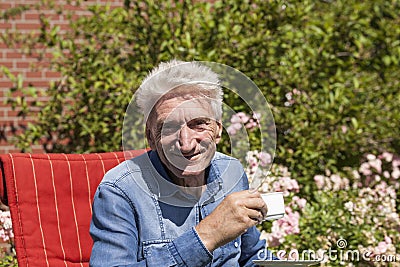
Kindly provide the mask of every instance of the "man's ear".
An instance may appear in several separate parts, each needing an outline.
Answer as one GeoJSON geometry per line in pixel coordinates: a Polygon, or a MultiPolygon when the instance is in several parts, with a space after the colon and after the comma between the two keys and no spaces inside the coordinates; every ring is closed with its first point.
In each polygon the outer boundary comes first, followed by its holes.
{"type": "Polygon", "coordinates": [[[155,141],[153,137],[152,133],[148,126],[149,125],[146,125],[146,131],[145,129],[146,134],[146,137],[148,142],[151,149],[151,150],[156,151],[156,148],[155,141]]]}
{"type": "Polygon", "coordinates": [[[217,145],[220,141],[222,136],[222,131],[223,129],[221,120],[217,120],[219,121],[216,121],[217,126],[216,133],[216,137],[215,141],[217,145]]]}

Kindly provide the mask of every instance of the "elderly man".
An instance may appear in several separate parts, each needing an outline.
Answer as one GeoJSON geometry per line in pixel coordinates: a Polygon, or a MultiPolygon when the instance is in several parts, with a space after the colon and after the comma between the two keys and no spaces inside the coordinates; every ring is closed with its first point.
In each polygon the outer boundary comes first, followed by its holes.
{"type": "Polygon", "coordinates": [[[136,97],[136,102],[146,118],[146,137],[151,150],[141,156],[125,161],[107,173],[96,191],[93,206],[93,215],[90,232],[94,242],[89,266],[147,266],[151,267],[182,266],[254,266],[253,262],[265,245],[265,241],[259,239],[260,234],[255,226],[264,218],[267,208],[259,193],[248,190],[247,178],[239,161],[226,155],[216,152],[216,145],[221,137],[222,91],[217,75],[208,68],[195,62],[181,62],[173,60],[167,63],[162,63],[148,75],[138,90],[136,97]]]}

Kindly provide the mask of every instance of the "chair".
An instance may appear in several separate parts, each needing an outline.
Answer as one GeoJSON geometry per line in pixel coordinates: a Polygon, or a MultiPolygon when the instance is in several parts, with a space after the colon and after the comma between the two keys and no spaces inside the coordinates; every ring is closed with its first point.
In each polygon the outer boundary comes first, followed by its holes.
{"type": "MultiPolygon", "coordinates": [[[[112,152],[108,153],[76,154],[39,154],[17,153],[0,155],[0,165],[1,169],[0,176],[0,195],[2,202],[9,206],[12,219],[15,245],[19,267],[26,266],[40,267],[45,266],[88,266],[91,250],[93,244],[89,232],[92,202],[95,191],[104,174],[110,169],[125,160],[124,152],[112,152]]],[[[131,158],[142,154],[145,150],[135,150],[128,153],[131,158]]]]}

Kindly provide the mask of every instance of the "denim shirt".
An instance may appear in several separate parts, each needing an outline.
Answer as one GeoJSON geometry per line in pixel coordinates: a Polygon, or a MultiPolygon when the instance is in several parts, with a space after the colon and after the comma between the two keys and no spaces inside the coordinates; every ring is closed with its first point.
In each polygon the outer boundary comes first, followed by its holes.
{"type": "Polygon", "coordinates": [[[260,234],[256,227],[249,228],[245,233],[234,240],[216,249],[211,254],[206,248],[194,228],[200,221],[214,210],[228,194],[248,189],[248,182],[242,166],[239,161],[223,154],[216,153],[207,170],[208,175],[206,189],[198,199],[182,190],[171,182],[162,165],[156,152],[151,151],[138,157],[125,161],[109,171],[102,180],[94,196],[93,213],[90,229],[90,233],[94,242],[89,266],[140,266],[155,267],[186,266],[190,267],[203,266],[211,267],[224,266],[255,266],[252,261],[257,259],[261,250],[265,253],[265,240],[260,240],[260,234]]]}

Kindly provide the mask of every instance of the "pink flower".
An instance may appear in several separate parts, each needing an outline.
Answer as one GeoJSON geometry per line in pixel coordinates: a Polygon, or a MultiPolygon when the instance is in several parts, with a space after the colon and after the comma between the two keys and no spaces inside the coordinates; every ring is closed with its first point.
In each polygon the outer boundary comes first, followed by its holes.
{"type": "Polygon", "coordinates": [[[392,171],[392,176],[394,179],[398,179],[400,176],[400,169],[398,168],[394,168],[393,173],[392,171]]]}
{"type": "Polygon", "coordinates": [[[392,244],[392,239],[390,237],[386,236],[385,237],[385,242],[388,244],[392,244]]]}
{"type": "Polygon", "coordinates": [[[381,158],[385,159],[387,162],[391,162],[393,159],[393,154],[388,152],[384,152],[383,154],[382,152],[381,158]]]}
{"type": "Polygon", "coordinates": [[[379,242],[377,247],[375,247],[375,252],[378,254],[382,254],[386,252],[388,248],[388,244],[386,242],[382,241],[383,242],[379,242]]]}
{"type": "Polygon", "coordinates": [[[392,163],[392,167],[395,168],[400,166],[400,158],[397,158],[393,160],[392,163]]]}
{"type": "Polygon", "coordinates": [[[268,241],[268,245],[272,247],[277,246],[284,242],[284,240],[287,235],[300,233],[299,224],[299,220],[300,216],[298,212],[296,210],[294,213],[290,207],[286,207],[285,212],[286,210],[286,215],[281,219],[272,222],[271,232],[267,239],[268,241]]]}
{"type": "Polygon", "coordinates": [[[250,129],[254,128],[258,126],[257,122],[256,122],[252,120],[251,120],[244,126],[249,129],[250,129]]]}
{"type": "Polygon", "coordinates": [[[305,209],[303,208],[305,207],[307,202],[306,199],[298,197],[299,196],[293,196],[292,201],[296,205],[301,209],[305,209]]]}
{"type": "Polygon", "coordinates": [[[232,115],[231,119],[231,123],[236,123],[243,124],[248,122],[250,118],[249,117],[249,116],[242,112],[239,112],[239,113],[232,115]]]}
{"type": "Polygon", "coordinates": [[[230,125],[229,127],[228,125],[227,132],[230,136],[231,135],[235,135],[237,131],[233,125],[230,125]]]}
{"type": "Polygon", "coordinates": [[[298,200],[297,203],[300,209],[304,209],[307,203],[307,200],[303,198],[302,198],[298,200]]]}
{"type": "Polygon", "coordinates": [[[363,175],[367,176],[372,174],[372,171],[370,170],[370,166],[367,162],[363,162],[365,163],[362,163],[359,169],[359,170],[363,175]]]}
{"type": "Polygon", "coordinates": [[[341,183],[342,181],[340,176],[335,174],[332,174],[330,178],[331,180],[334,184],[333,189],[335,190],[339,190],[341,187],[341,183]]]}
{"type": "Polygon", "coordinates": [[[240,123],[235,123],[231,125],[237,130],[240,130],[242,128],[242,124],[240,123]]]}
{"type": "Polygon", "coordinates": [[[314,175],[314,180],[316,183],[318,189],[322,189],[323,188],[325,184],[325,180],[324,176],[320,175],[316,175],[315,177],[314,175]]]}
{"type": "Polygon", "coordinates": [[[290,195],[290,192],[298,192],[299,190],[299,186],[296,180],[292,179],[289,177],[281,177],[277,182],[276,180],[273,184],[273,189],[274,187],[275,191],[280,191],[284,193],[282,194],[286,197],[290,195]]]}
{"type": "Polygon", "coordinates": [[[296,88],[295,88],[292,90],[293,94],[297,95],[301,95],[301,91],[296,88]]]}
{"type": "Polygon", "coordinates": [[[260,165],[264,167],[271,163],[272,162],[272,158],[270,154],[266,152],[260,152],[258,155],[259,160],[260,158],[260,165]]]}
{"type": "Polygon", "coordinates": [[[253,118],[255,121],[259,121],[261,117],[261,113],[255,113],[253,114],[253,118]]]}
{"type": "Polygon", "coordinates": [[[382,171],[382,161],[379,159],[375,159],[370,161],[369,160],[369,165],[375,169],[378,173],[381,173],[382,171]]]}
{"type": "Polygon", "coordinates": [[[237,115],[241,120],[242,123],[245,123],[249,121],[249,116],[242,112],[238,112],[240,113],[237,113],[237,115]]]}
{"type": "Polygon", "coordinates": [[[5,241],[7,241],[14,237],[12,226],[11,216],[9,211],[0,211],[0,228],[1,226],[0,233],[0,238],[1,238],[5,241]]]}
{"type": "Polygon", "coordinates": [[[239,112],[239,113],[232,115],[231,119],[230,120],[231,124],[227,129],[228,134],[235,135],[238,129],[239,130],[245,125],[246,128],[251,129],[258,126],[258,117],[261,115],[258,113],[254,113],[253,118],[251,118],[246,114],[243,112],[239,112]]]}
{"type": "Polygon", "coordinates": [[[344,204],[345,208],[351,212],[354,210],[354,203],[350,201],[349,201],[344,204]]]}

